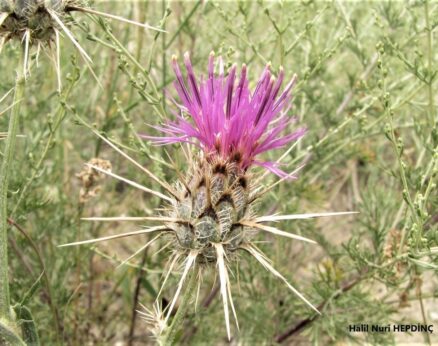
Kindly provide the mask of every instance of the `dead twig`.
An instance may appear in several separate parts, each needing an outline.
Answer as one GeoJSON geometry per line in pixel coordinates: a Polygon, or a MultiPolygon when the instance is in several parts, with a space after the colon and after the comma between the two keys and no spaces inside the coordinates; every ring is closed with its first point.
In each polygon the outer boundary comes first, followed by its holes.
{"type": "MultiPolygon", "coordinates": [[[[275,338],[276,343],[282,343],[292,336],[298,334],[322,315],[315,314],[293,325],[284,332],[279,334],[275,338]]],[[[317,308],[320,311],[322,311],[328,303],[329,301],[334,300],[338,298],[344,293],[350,290],[354,287],[361,281],[363,280],[365,272],[363,273],[356,278],[345,284],[328,299],[321,303],[317,308]]]]}

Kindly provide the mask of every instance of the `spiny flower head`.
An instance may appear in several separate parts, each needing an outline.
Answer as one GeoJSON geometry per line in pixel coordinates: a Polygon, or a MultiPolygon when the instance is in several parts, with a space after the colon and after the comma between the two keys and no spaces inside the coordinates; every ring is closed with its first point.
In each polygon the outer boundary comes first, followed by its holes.
{"type": "Polygon", "coordinates": [[[280,175],[285,175],[280,181],[290,176],[279,172],[275,164],[256,160],[257,155],[271,149],[282,147],[298,138],[304,133],[303,129],[281,136],[281,132],[286,129],[292,120],[285,115],[290,107],[291,91],[295,77],[280,94],[284,72],[280,71],[277,81],[273,79],[267,66],[254,91],[250,93],[244,65],[237,87],[235,81],[235,66],[225,78],[222,63],[219,63],[219,76],[214,75],[214,59],[210,57],[208,78],[197,83],[188,55],[185,60],[188,76],[187,87],[177,64],[173,59],[176,76],[175,86],[182,101],[181,111],[190,114],[192,122],[187,121],[182,115],[177,114],[177,120],[159,128],[168,135],[162,138],[153,137],[154,141],[163,144],[183,142],[193,143],[202,149],[198,152],[181,148],[187,160],[183,173],[174,167],[179,179],[171,184],[163,181],[111,142],[96,132],[99,137],[163,188],[164,193],[156,191],[93,164],[88,166],[165,201],[155,216],[135,217],[126,216],[87,218],[94,221],[143,221],[160,222],[158,225],[135,231],[67,244],[72,245],[86,244],[142,234],[159,233],[121,263],[129,261],[161,237],[167,238],[169,250],[169,269],[164,279],[163,288],[172,271],[180,265],[182,273],[174,297],[166,309],[163,325],[167,325],[186,282],[195,278],[200,286],[205,269],[215,269],[218,274],[228,337],[231,337],[230,318],[230,309],[237,322],[237,317],[232,298],[229,270],[231,263],[238,264],[240,254],[248,254],[276,277],[286,283],[287,287],[317,313],[317,308],[313,305],[275,269],[255,244],[254,237],[258,232],[267,233],[312,243],[316,243],[312,240],[274,227],[268,224],[284,220],[306,219],[325,216],[342,215],[347,213],[321,213],[257,216],[256,201],[279,182],[262,189],[264,174],[249,171],[252,165],[261,165],[280,175]]]}
{"type": "Polygon", "coordinates": [[[163,31],[145,24],[140,23],[127,19],[95,10],[89,7],[87,0],[0,0],[0,52],[7,41],[14,40],[23,45],[25,51],[24,64],[24,73],[26,77],[29,72],[29,55],[31,46],[37,46],[37,59],[41,48],[50,47],[53,43],[56,49],[56,57],[55,57],[59,88],[60,90],[60,34],[64,33],[77,49],[89,68],[90,68],[91,59],[75,38],[70,29],[72,21],[69,16],[71,12],[82,12],[109,18],[150,29],[163,31]]]}
{"type": "Polygon", "coordinates": [[[40,43],[48,43],[54,39],[57,30],[62,30],[57,19],[65,21],[64,17],[76,6],[86,6],[87,2],[83,0],[23,0],[19,1],[15,0],[2,0],[0,6],[0,35],[3,40],[17,39],[21,41],[29,39],[31,43],[37,42],[40,43]]]}
{"type": "Polygon", "coordinates": [[[281,148],[303,136],[305,132],[305,128],[300,128],[290,133],[283,134],[296,120],[287,114],[291,106],[292,90],[296,80],[295,75],[282,91],[280,91],[285,75],[283,68],[280,68],[277,78],[272,75],[269,63],[265,68],[255,88],[252,92],[249,86],[246,64],[242,66],[239,79],[236,74],[236,65],[232,66],[228,73],[225,77],[222,58],[219,58],[219,73],[215,75],[215,66],[214,53],[212,53],[209,60],[207,77],[197,80],[188,53],[184,58],[188,78],[184,78],[175,56],[171,62],[176,75],[174,85],[181,103],[174,100],[180,110],[180,114],[176,114],[176,121],[169,121],[163,126],[154,127],[164,133],[165,137],[150,137],[158,144],[167,144],[181,142],[193,143],[201,148],[208,158],[215,158],[219,157],[228,162],[235,163],[242,170],[246,170],[252,165],[263,166],[278,175],[284,175],[275,162],[257,160],[257,156],[270,150],[281,148]],[[186,119],[185,114],[189,114],[191,121],[186,119]]]}

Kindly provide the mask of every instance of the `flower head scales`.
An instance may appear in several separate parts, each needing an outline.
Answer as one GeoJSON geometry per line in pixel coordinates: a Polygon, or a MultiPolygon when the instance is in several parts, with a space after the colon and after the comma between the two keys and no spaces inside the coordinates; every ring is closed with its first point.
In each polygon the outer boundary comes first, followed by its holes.
{"type": "Polygon", "coordinates": [[[192,143],[200,147],[208,157],[218,156],[228,161],[237,163],[241,169],[246,170],[252,165],[262,166],[281,176],[286,175],[278,167],[277,163],[258,160],[256,156],[271,150],[280,148],[298,139],[304,135],[306,128],[300,128],[289,134],[281,135],[296,119],[287,115],[291,106],[292,90],[296,80],[296,75],[280,93],[285,73],[281,67],[276,79],[272,74],[268,63],[254,90],[250,89],[247,74],[247,67],[243,64],[239,79],[236,74],[236,65],[232,66],[227,76],[224,75],[223,61],[219,57],[219,74],[215,74],[214,54],[212,53],[209,60],[207,77],[197,80],[188,54],[183,57],[188,76],[185,81],[175,56],[172,62],[176,77],[174,85],[179,97],[181,104],[173,100],[180,110],[180,114],[176,113],[176,121],[170,121],[162,126],[154,127],[166,135],[162,137],[145,136],[154,140],[156,144],[168,144],[182,142],[192,143]],[[193,121],[186,120],[183,114],[188,113],[193,121]]]}

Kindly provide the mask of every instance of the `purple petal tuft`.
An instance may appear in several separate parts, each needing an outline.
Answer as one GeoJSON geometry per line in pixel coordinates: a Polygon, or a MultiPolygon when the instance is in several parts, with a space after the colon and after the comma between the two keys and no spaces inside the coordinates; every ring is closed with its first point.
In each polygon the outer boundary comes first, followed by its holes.
{"type": "Polygon", "coordinates": [[[154,128],[165,135],[163,137],[143,136],[159,145],[171,144],[181,142],[194,144],[200,147],[206,154],[219,156],[226,160],[238,160],[241,169],[245,170],[253,165],[262,166],[280,177],[295,178],[282,171],[277,163],[257,160],[256,156],[265,152],[283,147],[303,136],[306,132],[306,128],[299,128],[291,133],[287,133],[296,119],[288,117],[287,113],[291,106],[291,92],[296,80],[295,75],[280,94],[280,89],[284,79],[284,72],[281,68],[276,80],[272,75],[268,63],[252,94],[249,88],[247,76],[247,66],[243,65],[239,77],[236,76],[236,68],[234,64],[225,78],[223,60],[219,56],[219,75],[215,75],[214,52],[209,57],[207,77],[197,80],[188,53],[184,57],[184,63],[187,73],[186,80],[183,76],[176,58],[171,59],[176,78],[174,85],[179,97],[181,105],[170,97],[180,110],[181,115],[175,112],[176,120],[154,128]],[[186,120],[182,114],[188,114],[193,121],[186,120]]]}

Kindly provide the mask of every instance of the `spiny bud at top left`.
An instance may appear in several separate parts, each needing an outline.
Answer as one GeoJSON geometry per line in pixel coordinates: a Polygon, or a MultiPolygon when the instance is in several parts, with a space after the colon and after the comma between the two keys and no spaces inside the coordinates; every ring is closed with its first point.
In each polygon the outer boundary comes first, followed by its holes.
{"type": "Polygon", "coordinates": [[[69,14],[74,11],[104,17],[158,31],[164,31],[159,28],[155,28],[144,23],[140,23],[121,17],[96,10],[89,7],[87,0],[0,0],[0,51],[5,43],[11,40],[18,42],[23,45],[24,51],[24,74],[26,77],[29,73],[29,54],[31,46],[36,45],[38,49],[53,42],[56,49],[55,65],[57,69],[59,92],[61,88],[60,65],[60,32],[64,33],[67,38],[71,41],[87,64],[90,69],[89,63],[93,63],[91,59],[75,38],[73,34],[69,29],[72,22],[69,18],[69,14]]]}
{"type": "Polygon", "coordinates": [[[0,37],[5,41],[12,39],[23,40],[29,32],[31,43],[39,41],[46,43],[53,40],[56,29],[61,30],[60,26],[54,16],[64,21],[63,18],[68,11],[70,6],[82,6],[86,5],[84,1],[74,0],[1,0],[0,5],[0,37]]]}

